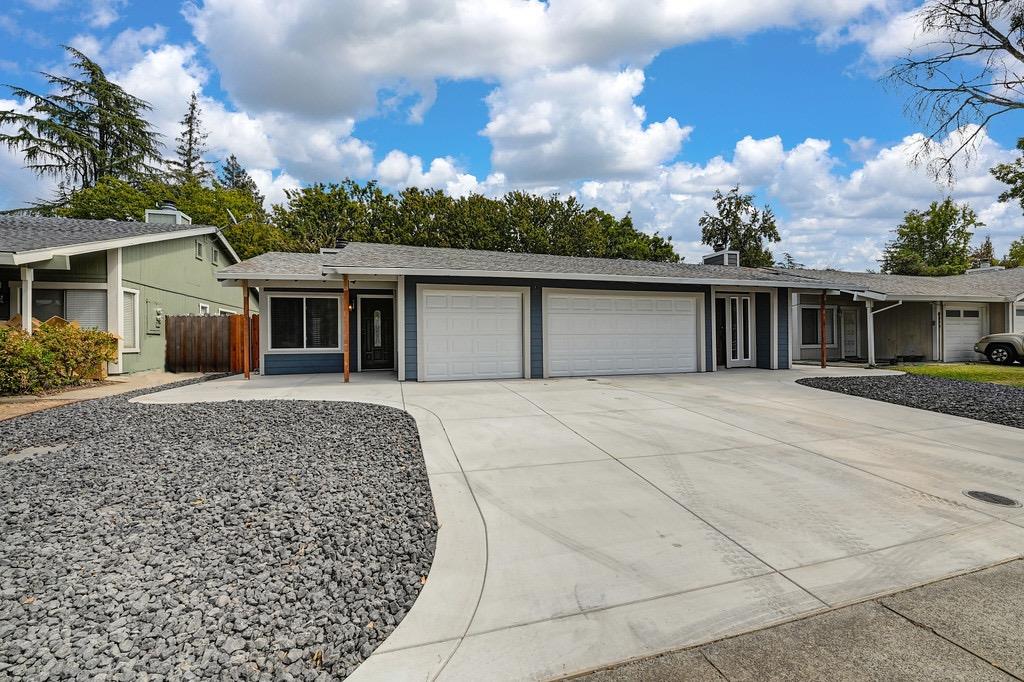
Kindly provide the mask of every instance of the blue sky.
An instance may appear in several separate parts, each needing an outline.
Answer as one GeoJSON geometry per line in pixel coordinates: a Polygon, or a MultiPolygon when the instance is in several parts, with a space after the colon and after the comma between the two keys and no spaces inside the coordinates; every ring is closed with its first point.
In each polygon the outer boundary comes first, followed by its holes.
{"type": "MultiPolygon", "coordinates": [[[[0,81],[42,89],[37,70],[62,70],[65,63],[59,44],[72,43],[97,59],[123,86],[154,104],[153,124],[171,139],[190,91],[201,93],[213,160],[235,152],[274,202],[282,199],[284,189],[315,181],[376,179],[394,190],[411,184],[495,195],[513,189],[570,194],[618,214],[630,211],[641,228],[670,235],[691,262],[703,252],[696,223],[715,189],[738,183],[777,210],[784,239],[775,252],[790,251],[809,266],[873,267],[880,248],[904,212],[951,193],[979,210],[999,251],[1024,231],[1020,208],[996,203],[999,186],[986,175],[991,164],[1010,158],[1020,121],[1006,118],[993,126],[952,189],[934,184],[923,169],[908,165],[921,125],[903,114],[904,93],[885,90],[877,76],[914,42],[912,5],[884,0],[850,0],[837,7],[795,0],[764,0],[755,7],[734,3],[651,3],[493,0],[464,4],[439,0],[388,4],[361,0],[258,3],[251,0],[201,0],[194,5],[113,0],[9,0],[0,11],[0,81]]],[[[21,169],[16,153],[0,157],[0,208],[12,208],[46,192],[48,186],[21,169]]],[[[0,92],[0,108],[19,106],[7,92],[0,92]]]]}

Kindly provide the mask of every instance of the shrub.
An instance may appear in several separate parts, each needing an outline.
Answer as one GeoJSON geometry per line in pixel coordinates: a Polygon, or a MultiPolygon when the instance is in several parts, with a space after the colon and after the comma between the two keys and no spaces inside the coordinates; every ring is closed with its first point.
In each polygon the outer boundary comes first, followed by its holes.
{"type": "Polygon", "coordinates": [[[55,321],[41,324],[31,336],[20,329],[11,327],[0,327],[0,394],[38,392],[76,385],[102,374],[103,363],[116,360],[117,339],[106,332],[81,328],[76,324],[55,321]]]}

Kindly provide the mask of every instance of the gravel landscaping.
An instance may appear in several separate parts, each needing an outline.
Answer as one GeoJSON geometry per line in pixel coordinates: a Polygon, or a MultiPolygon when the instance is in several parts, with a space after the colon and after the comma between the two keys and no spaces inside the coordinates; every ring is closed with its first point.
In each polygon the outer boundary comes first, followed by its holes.
{"type": "Polygon", "coordinates": [[[433,555],[437,526],[415,423],[408,414],[393,408],[355,403],[274,401],[171,405],[129,404],[130,394],[70,405],[0,422],[0,679],[207,679],[324,680],[347,676],[399,623],[423,588],[433,555]]]}
{"type": "Polygon", "coordinates": [[[915,375],[892,376],[820,377],[800,379],[796,382],[806,386],[892,403],[1024,429],[1024,389],[988,383],[962,381],[915,375]]]}

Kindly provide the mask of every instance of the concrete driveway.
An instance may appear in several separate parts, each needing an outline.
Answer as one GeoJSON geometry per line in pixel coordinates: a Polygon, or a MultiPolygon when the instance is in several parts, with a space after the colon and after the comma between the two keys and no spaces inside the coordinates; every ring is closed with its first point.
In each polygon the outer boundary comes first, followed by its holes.
{"type": "Polygon", "coordinates": [[[335,376],[232,378],[142,396],[143,403],[265,398],[355,400],[403,406],[417,419],[441,528],[436,555],[426,588],[404,622],[350,680],[547,679],[730,635],[1024,555],[1024,512],[967,499],[961,491],[978,488],[1024,500],[1024,431],[811,389],[792,382],[823,371],[806,368],[787,371],[731,370],[713,374],[402,385],[382,375],[357,375],[347,387],[335,376]]]}

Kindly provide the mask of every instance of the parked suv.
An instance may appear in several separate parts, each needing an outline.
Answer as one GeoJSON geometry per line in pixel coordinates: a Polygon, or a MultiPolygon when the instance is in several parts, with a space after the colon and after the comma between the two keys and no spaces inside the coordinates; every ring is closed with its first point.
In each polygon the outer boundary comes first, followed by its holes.
{"type": "Polygon", "coordinates": [[[1024,358],[1024,334],[1018,333],[998,333],[982,337],[974,346],[974,350],[985,355],[992,362],[996,364],[1011,364],[1015,361],[1024,358]]]}

